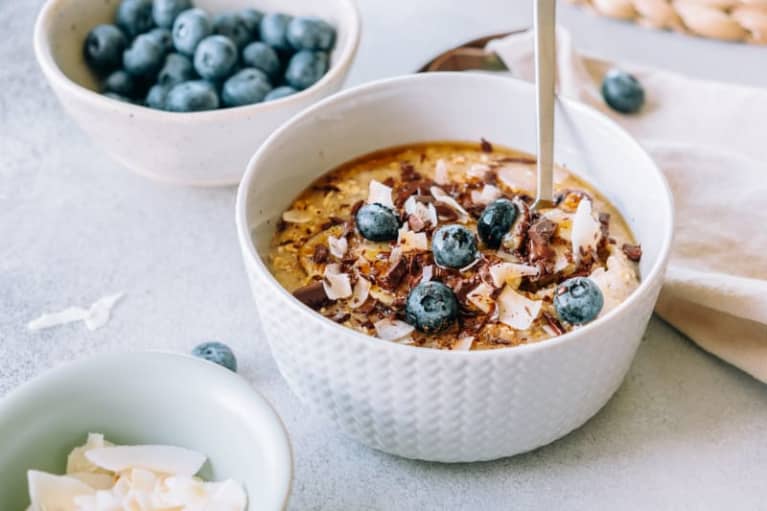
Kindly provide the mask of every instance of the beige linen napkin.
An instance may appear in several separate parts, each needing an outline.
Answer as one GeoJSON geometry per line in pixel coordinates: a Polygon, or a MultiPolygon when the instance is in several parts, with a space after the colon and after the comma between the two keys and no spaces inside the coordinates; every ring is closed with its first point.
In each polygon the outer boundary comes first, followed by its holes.
{"type": "MultiPolygon", "coordinates": [[[[606,114],[635,136],[649,152],[666,175],[674,195],[676,211],[675,241],[665,283],[656,312],[703,348],[767,383],[767,90],[692,79],[675,73],[623,64],[617,66],[635,75],[646,88],[646,105],[639,114],[626,116],[612,111],[602,100],[599,89],[604,72],[615,65],[576,52],[566,31],[558,29],[558,89],[560,94],[586,103],[606,114]]],[[[490,42],[487,48],[497,53],[516,77],[533,81],[533,34],[525,33],[490,42]]]]}

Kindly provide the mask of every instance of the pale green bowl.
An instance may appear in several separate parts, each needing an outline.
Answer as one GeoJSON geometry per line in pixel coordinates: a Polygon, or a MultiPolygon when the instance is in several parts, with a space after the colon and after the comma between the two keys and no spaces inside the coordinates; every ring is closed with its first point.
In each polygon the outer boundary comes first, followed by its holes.
{"type": "Polygon", "coordinates": [[[292,457],[287,433],[279,418],[269,404],[244,379],[217,365],[187,356],[168,353],[147,352],[102,355],[54,369],[16,389],[0,401],[0,508],[4,511],[23,511],[28,504],[26,471],[31,468],[63,474],[67,453],[74,447],[83,443],[88,432],[104,433],[107,439],[119,444],[167,444],[193,449],[209,456],[201,474],[207,479],[219,480],[231,478],[244,483],[248,495],[250,511],[280,510],[285,508],[289,494],[292,474],[292,457]]]}

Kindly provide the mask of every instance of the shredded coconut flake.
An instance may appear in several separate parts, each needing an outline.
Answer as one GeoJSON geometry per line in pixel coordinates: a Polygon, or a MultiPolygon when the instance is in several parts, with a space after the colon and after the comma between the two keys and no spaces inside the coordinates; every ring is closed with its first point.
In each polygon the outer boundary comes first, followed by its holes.
{"type": "Polygon", "coordinates": [[[369,192],[367,202],[371,204],[374,203],[378,203],[384,206],[394,209],[394,206],[392,198],[392,188],[381,183],[375,180],[371,180],[369,186],[369,192]]]}
{"type": "Polygon", "coordinates": [[[374,326],[378,337],[385,340],[393,341],[405,338],[414,331],[414,327],[402,321],[385,318],[376,322],[374,326]]]}
{"type": "Polygon", "coordinates": [[[447,164],[444,159],[440,159],[436,161],[435,170],[435,182],[440,185],[444,185],[449,184],[449,180],[448,169],[447,164]]]}
{"type": "Polygon", "coordinates": [[[446,205],[457,212],[461,218],[462,221],[466,220],[469,216],[468,212],[454,199],[445,192],[445,191],[438,187],[432,186],[430,189],[430,191],[435,200],[446,205]]]}
{"type": "Polygon", "coordinates": [[[460,338],[452,347],[452,350],[457,351],[467,351],[471,350],[475,337],[473,336],[468,336],[460,338]]]}
{"type": "Polygon", "coordinates": [[[332,300],[336,300],[346,298],[352,296],[352,291],[349,274],[344,273],[340,273],[340,267],[336,264],[331,264],[326,267],[322,284],[327,297],[332,300]]]}
{"type": "Polygon", "coordinates": [[[428,240],[426,234],[422,232],[417,233],[409,230],[403,233],[400,229],[398,239],[398,243],[403,252],[418,251],[424,251],[428,250],[428,240]]]}
{"type": "Polygon", "coordinates": [[[498,177],[502,183],[515,190],[523,191],[534,194],[537,186],[537,178],[534,165],[521,163],[510,163],[505,165],[498,170],[498,177]]]}
{"type": "Polygon", "coordinates": [[[466,173],[470,177],[478,178],[482,179],[486,175],[490,168],[489,166],[483,163],[473,163],[468,169],[466,173]]]}
{"type": "Polygon", "coordinates": [[[486,184],[481,191],[473,190],[471,193],[472,202],[485,205],[490,203],[494,201],[502,196],[501,190],[496,187],[492,185],[486,184]]]}
{"type": "Polygon", "coordinates": [[[421,282],[426,282],[430,281],[433,277],[433,265],[427,265],[423,267],[422,272],[421,282]]]}
{"type": "Polygon", "coordinates": [[[523,276],[534,276],[538,275],[539,271],[536,267],[523,264],[506,262],[493,265],[488,269],[490,273],[495,287],[499,288],[508,282],[523,276]]]}
{"type": "Polygon", "coordinates": [[[492,295],[493,289],[485,283],[481,283],[467,294],[468,301],[487,314],[491,310],[494,302],[492,295]]]}
{"type": "Polygon", "coordinates": [[[593,217],[591,201],[585,198],[580,201],[576,211],[573,217],[571,233],[572,249],[576,262],[580,260],[581,256],[581,250],[587,252],[591,249],[596,249],[601,233],[599,222],[593,217]]]}
{"type": "Polygon", "coordinates": [[[332,255],[340,259],[345,255],[348,249],[348,241],[346,237],[337,238],[333,236],[328,236],[328,244],[330,252],[332,255]]]}
{"type": "Polygon", "coordinates": [[[417,217],[426,225],[438,226],[438,216],[435,208],[433,204],[425,204],[416,200],[415,195],[411,195],[405,202],[403,208],[408,215],[413,215],[417,217]]]}
{"type": "Polygon", "coordinates": [[[527,330],[540,313],[542,305],[542,301],[533,301],[516,292],[511,287],[506,287],[501,293],[498,298],[499,308],[499,320],[517,330],[527,330]]]}
{"type": "Polygon", "coordinates": [[[290,210],[283,212],[282,217],[283,221],[290,223],[302,224],[308,222],[312,220],[314,216],[311,211],[305,210],[290,210]]]}
{"type": "Polygon", "coordinates": [[[368,297],[370,292],[371,284],[368,280],[362,277],[358,277],[353,289],[352,297],[349,303],[350,308],[355,309],[359,307],[364,304],[368,297]]]}

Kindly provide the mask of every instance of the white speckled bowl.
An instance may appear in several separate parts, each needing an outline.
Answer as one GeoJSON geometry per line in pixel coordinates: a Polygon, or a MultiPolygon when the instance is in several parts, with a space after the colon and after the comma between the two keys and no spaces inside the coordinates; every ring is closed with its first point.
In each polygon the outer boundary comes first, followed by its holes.
{"type": "Polygon", "coordinates": [[[88,432],[103,432],[107,439],[119,444],[164,444],[190,448],[209,456],[201,474],[208,480],[236,479],[244,484],[249,498],[248,511],[283,510],[289,497],[292,474],[292,457],[287,434],[279,418],[269,404],[244,379],[217,365],[188,356],[169,353],[147,352],[100,355],[54,369],[16,389],[0,400],[0,502],[4,511],[23,510],[28,503],[26,473],[29,468],[64,474],[67,452],[85,441],[88,432]]]}
{"type": "Polygon", "coordinates": [[[517,454],[551,442],[581,425],[602,407],[619,386],[630,365],[661,288],[671,242],[673,220],[671,196],[664,178],[645,151],[613,122],[585,106],[569,101],[557,103],[556,160],[577,171],[603,191],[624,215],[643,247],[642,284],[624,303],[601,318],[573,332],[548,341],[493,351],[459,352],[425,349],[383,341],[338,325],[301,304],[272,277],[265,260],[276,220],[296,195],[320,175],[342,163],[376,149],[424,140],[487,140],[535,153],[535,102],[533,86],[504,77],[463,73],[439,73],[396,78],[351,89],[321,102],[288,122],[270,137],[252,159],[239,190],[236,215],[240,243],[255,300],[275,358],[284,377],[302,401],[337,424],[347,434],[375,448],[406,457],[449,462],[487,460],[517,454]]]}
{"type": "Polygon", "coordinates": [[[242,107],[195,113],[171,113],[128,104],[97,94],[98,83],[84,61],[82,47],[89,30],[98,23],[112,23],[119,0],[48,0],[40,13],[35,27],[34,42],[36,57],[45,75],[64,108],[93,140],[97,148],[102,149],[136,173],[158,180],[182,185],[205,186],[233,185],[239,182],[245,167],[255,148],[285,121],[303,109],[340,89],[356,53],[360,35],[360,19],[355,0],[195,0],[194,4],[212,13],[252,7],[268,12],[278,11],[296,15],[318,15],[330,21],[337,29],[337,43],[331,55],[331,68],[317,84],[295,95],[271,102],[242,107]]]}

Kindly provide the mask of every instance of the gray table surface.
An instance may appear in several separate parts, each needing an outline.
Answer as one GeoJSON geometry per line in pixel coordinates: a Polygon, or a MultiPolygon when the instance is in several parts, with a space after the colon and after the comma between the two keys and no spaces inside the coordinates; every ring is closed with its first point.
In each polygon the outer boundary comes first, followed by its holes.
{"type": "MultiPolygon", "coordinates": [[[[291,510],[489,509],[767,509],[767,394],[763,385],[702,351],[662,321],[653,319],[626,381],[606,407],[582,428],[549,446],[515,458],[470,465],[440,465],[400,459],[368,449],[341,436],[320,418],[307,414],[278,374],[259,326],[238,251],[233,221],[234,189],[183,189],[154,184],[125,171],[92,144],[61,111],[37,68],[31,49],[31,29],[41,0],[0,0],[0,255],[0,395],[52,366],[97,352],[159,348],[186,352],[199,341],[215,338],[231,343],[239,355],[242,375],[272,401],[288,427],[295,450],[295,480],[291,510]],[[78,324],[30,334],[24,324],[42,312],[73,304],[85,304],[119,289],[127,293],[108,326],[91,333],[78,324]]],[[[528,26],[532,15],[527,1],[361,0],[366,32],[349,84],[411,71],[440,49],[480,35],[528,26]]],[[[641,31],[629,25],[599,19],[563,5],[560,21],[573,30],[576,42],[591,53],[669,68],[702,77],[767,86],[766,49],[696,40],[676,35],[641,31]]]]}

